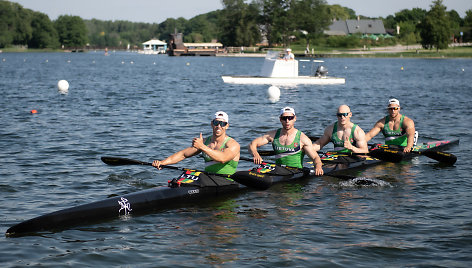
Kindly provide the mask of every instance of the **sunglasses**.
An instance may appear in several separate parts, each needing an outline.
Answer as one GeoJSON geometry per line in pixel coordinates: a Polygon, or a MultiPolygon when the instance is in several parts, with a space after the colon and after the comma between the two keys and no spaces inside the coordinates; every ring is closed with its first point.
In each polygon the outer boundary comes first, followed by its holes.
{"type": "Polygon", "coordinates": [[[339,117],[343,117],[341,116],[347,117],[349,115],[349,111],[348,113],[338,113],[336,114],[338,118],[339,117]]]}
{"type": "Polygon", "coordinates": [[[399,107],[389,107],[386,109],[391,110],[398,110],[401,108],[399,107]]]}
{"type": "Polygon", "coordinates": [[[289,120],[290,121],[294,119],[296,117],[294,116],[280,116],[280,119],[283,121],[289,120]]]}
{"type": "Polygon", "coordinates": [[[215,119],[216,120],[212,120],[213,127],[214,125],[215,127],[219,125],[222,127],[225,127],[228,123],[224,121],[219,121],[215,119]]]}

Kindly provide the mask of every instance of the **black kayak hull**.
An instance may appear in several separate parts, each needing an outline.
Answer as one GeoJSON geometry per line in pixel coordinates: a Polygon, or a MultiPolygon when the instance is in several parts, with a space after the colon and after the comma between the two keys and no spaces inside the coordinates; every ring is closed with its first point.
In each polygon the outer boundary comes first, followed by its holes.
{"type": "MultiPolygon", "coordinates": [[[[102,221],[124,217],[128,215],[135,215],[144,214],[150,211],[164,209],[184,203],[198,201],[207,198],[212,198],[216,196],[240,191],[247,188],[241,184],[234,183],[225,185],[205,187],[193,186],[171,187],[157,187],[141,191],[73,207],[50,213],[21,222],[9,228],[6,233],[7,236],[20,236],[45,231],[56,231],[79,225],[83,226],[102,221]]],[[[368,157],[360,157],[353,161],[347,161],[339,162],[334,159],[325,159],[323,167],[325,175],[336,174],[343,171],[357,169],[361,169],[378,164],[384,163],[384,161],[368,157]]],[[[313,176],[309,168],[298,169],[288,168],[289,172],[282,171],[277,174],[264,174],[264,178],[270,181],[270,185],[281,182],[290,181],[302,178],[308,178],[313,176]]],[[[434,146],[424,145],[422,150],[441,150],[453,145],[459,144],[457,139],[457,141],[437,143],[434,146]]],[[[405,158],[411,157],[415,155],[406,155],[405,158]]]]}

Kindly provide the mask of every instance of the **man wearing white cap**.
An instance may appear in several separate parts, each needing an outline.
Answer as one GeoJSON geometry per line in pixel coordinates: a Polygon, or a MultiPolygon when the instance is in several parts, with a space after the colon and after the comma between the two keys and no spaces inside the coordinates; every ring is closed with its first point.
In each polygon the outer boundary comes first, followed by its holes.
{"type": "Polygon", "coordinates": [[[389,114],[377,121],[373,128],[366,134],[366,140],[368,141],[375,137],[381,130],[385,138],[385,144],[402,146],[404,147],[403,152],[407,153],[410,152],[415,143],[415,138],[417,134],[415,130],[415,126],[413,120],[405,116],[400,114],[400,102],[396,99],[389,99],[387,109],[389,114]]]}
{"type": "Polygon", "coordinates": [[[295,58],[294,54],[290,51],[293,51],[289,48],[288,48],[284,51],[286,52],[284,57],[282,58],[285,60],[294,60],[295,58]]]}
{"type": "Polygon", "coordinates": [[[280,110],[279,118],[282,125],[282,128],[267,132],[267,133],[253,140],[249,146],[249,151],[253,156],[253,160],[255,164],[262,164],[262,159],[257,150],[257,148],[271,142],[276,158],[276,164],[300,168],[303,168],[303,158],[305,153],[312,159],[315,166],[315,175],[322,176],[323,172],[321,159],[311,145],[311,140],[302,132],[294,127],[294,123],[296,122],[296,115],[294,109],[290,107],[286,107],[280,110]]]}
{"type": "Polygon", "coordinates": [[[338,120],[326,128],[322,137],[316,141],[313,145],[315,151],[318,151],[331,141],[333,143],[335,151],[340,152],[367,153],[368,151],[367,143],[365,139],[365,132],[356,124],[350,121],[352,114],[348,105],[339,105],[336,115],[338,120]]]}
{"type": "Polygon", "coordinates": [[[205,139],[204,140],[201,132],[199,137],[195,137],[192,142],[192,146],[184,149],[172,155],[161,161],[157,160],[153,161],[153,166],[159,169],[162,169],[161,165],[169,165],[177,163],[186,158],[194,156],[202,152],[206,164],[205,171],[220,174],[233,174],[236,170],[240,155],[240,144],[230,137],[226,135],[226,131],[229,126],[229,119],[227,114],[222,111],[217,111],[214,115],[211,125],[213,132],[212,136],[210,136],[205,139]]]}

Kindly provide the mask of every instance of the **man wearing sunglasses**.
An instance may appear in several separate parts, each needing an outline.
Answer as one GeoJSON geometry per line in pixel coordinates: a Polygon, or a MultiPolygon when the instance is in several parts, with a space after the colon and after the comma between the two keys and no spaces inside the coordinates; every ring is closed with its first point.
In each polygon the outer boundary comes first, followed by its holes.
{"type": "Polygon", "coordinates": [[[320,157],[312,148],[310,139],[302,132],[294,127],[294,123],[296,122],[296,115],[294,109],[290,107],[286,107],[281,109],[279,118],[282,125],[282,128],[268,132],[252,141],[249,146],[249,151],[253,156],[253,160],[255,164],[261,164],[263,161],[257,150],[257,148],[271,142],[275,154],[276,160],[276,164],[299,168],[303,168],[303,158],[305,153],[312,159],[315,166],[315,175],[319,176],[323,175],[322,163],[320,157]]]}
{"type": "Polygon", "coordinates": [[[334,143],[334,151],[340,152],[367,153],[368,151],[367,143],[365,137],[365,133],[358,125],[351,122],[350,119],[352,116],[349,106],[345,105],[339,106],[336,115],[338,121],[330,125],[325,130],[323,136],[314,143],[313,144],[315,151],[321,150],[324,146],[330,142],[334,143]]]}
{"type": "Polygon", "coordinates": [[[411,151],[412,148],[416,142],[417,134],[413,120],[405,116],[400,114],[400,102],[396,99],[389,99],[387,109],[388,115],[384,117],[377,121],[373,128],[366,134],[366,140],[369,141],[374,137],[380,132],[382,132],[385,138],[385,144],[392,145],[396,145],[404,147],[403,152],[407,153],[411,151]]]}
{"type": "Polygon", "coordinates": [[[226,130],[228,129],[229,125],[228,115],[222,111],[218,111],[211,122],[211,126],[214,134],[204,139],[201,132],[199,137],[194,138],[191,146],[180,151],[172,155],[161,161],[157,160],[153,161],[153,166],[159,169],[162,169],[161,165],[169,165],[177,163],[186,158],[194,156],[202,152],[206,164],[205,171],[208,172],[220,174],[233,174],[236,170],[240,155],[240,144],[230,137],[226,135],[226,130]]]}

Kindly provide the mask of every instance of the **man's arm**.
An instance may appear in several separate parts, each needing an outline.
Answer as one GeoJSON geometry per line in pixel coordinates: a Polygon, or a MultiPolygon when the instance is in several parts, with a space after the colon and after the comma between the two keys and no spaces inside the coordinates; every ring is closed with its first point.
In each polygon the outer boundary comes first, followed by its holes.
{"type": "Polygon", "coordinates": [[[311,141],[304,133],[301,133],[301,140],[300,138],[302,148],[307,155],[312,159],[315,169],[315,175],[319,176],[323,176],[322,162],[317,152],[315,151],[311,141]]]}
{"type": "Polygon", "coordinates": [[[240,146],[238,142],[231,138],[226,144],[226,148],[221,151],[216,149],[212,149],[204,144],[203,141],[202,134],[200,134],[200,138],[194,138],[193,147],[205,153],[212,159],[217,162],[224,163],[234,159],[239,155],[240,151],[240,146]]]}
{"type": "Polygon", "coordinates": [[[385,118],[383,118],[376,122],[376,123],[372,129],[366,134],[365,135],[365,139],[367,143],[369,141],[378,134],[384,127],[385,122],[385,118]]]}
{"type": "Polygon", "coordinates": [[[330,142],[333,129],[334,125],[331,125],[327,127],[326,128],[322,137],[321,137],[312,144],[315,151],[316,152],[320,150],[327,144],[330,142]]]}
{"type": "Polygon", "coordinates": [[[409,118],[405,116],[402,127],[405,129],[407,137],[407,145],[404,149],[405,154],[406,153],[410,152],[414,144],[415,128],[414,121],[409,118]]]}
{"type": "Polygon", "coordinates": [[[357,146],[353,146],[347,139],[345,142],[345,147],[355,153],[368,153],[368,148],[365,136],[366,136],[365,132],[358,126],[357,126],[354,132],[354,139],[356,142],[357,146]]]}
{"type": "Polygon", "coordinates": [[[162,169],[161,165],[169,165],[177,163],[183,160],[183,159],[191,157],[200,153],[200,151],[193,147],[189,147],[177,152],[163,160],[162,161],[156,160],[153,161],[152,165],[158,169],[162,169]]]}
{"type": "Polygon", "coordinates": [[[262,163],[262,159],[257,150],[257,148],[262,146],[268,143],[273,141],[276,133],[276,130],[267,133],[253,140],[249,145],[248,150],[249,148],[249,152],[253,157],[254,163],[256,164],[260,164],[262,163]]]}

